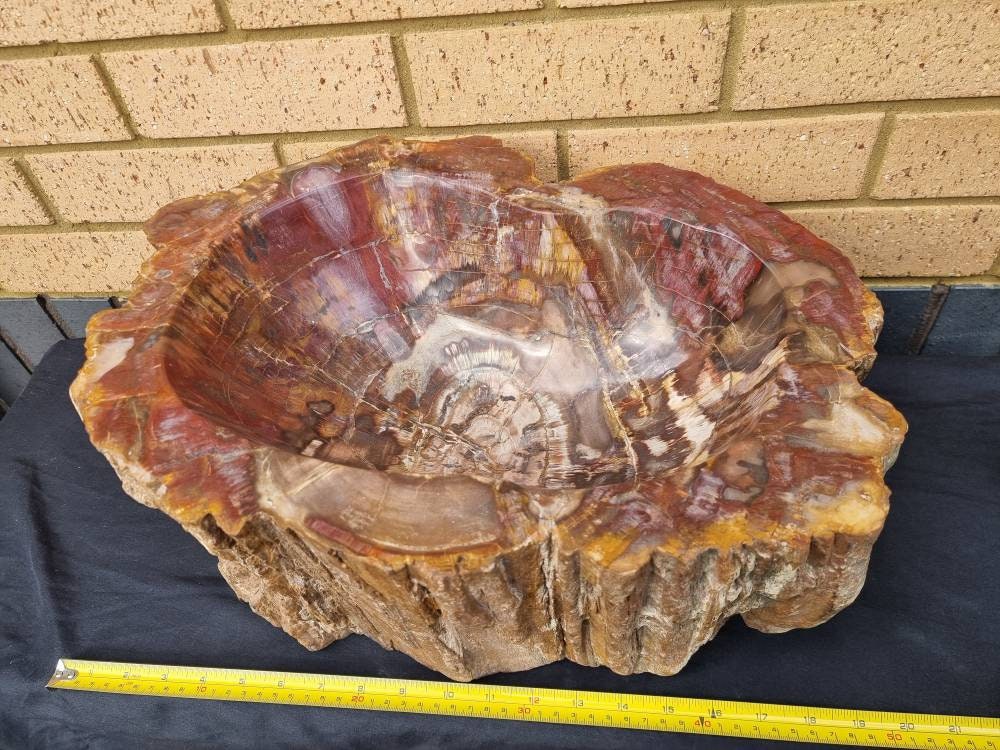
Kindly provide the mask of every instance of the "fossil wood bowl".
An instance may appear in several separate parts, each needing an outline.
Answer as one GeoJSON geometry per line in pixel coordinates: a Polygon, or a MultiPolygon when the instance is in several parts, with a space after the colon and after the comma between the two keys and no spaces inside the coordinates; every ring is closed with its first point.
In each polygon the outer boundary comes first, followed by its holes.
{"type": "Polygon", "coordinates": [[[563,658],[620,672],[675,673],[734,613],[759,630],[773,632],[820,624],[856,598],[889,505],[883,475],[897,453],[906,425],[892,406],[858,384],[872,362],[882,309],[840,253],[779,212],[699,175],[653,163],[612,167],[552,185],[536,180],[530,159],[490,137],[431,142],[371,139],[253,179],[230,191],[179,201],[162,208],[145,226],[156,253],[146,262],[125,306],[96,315],[88,327],[87,361],[71,392],[92,440],[115,467],[129,495],[172,516],[218,558],[221,574],[254,610],[313,650],[358,632],[458,680],[533,667],[563,658]]]}

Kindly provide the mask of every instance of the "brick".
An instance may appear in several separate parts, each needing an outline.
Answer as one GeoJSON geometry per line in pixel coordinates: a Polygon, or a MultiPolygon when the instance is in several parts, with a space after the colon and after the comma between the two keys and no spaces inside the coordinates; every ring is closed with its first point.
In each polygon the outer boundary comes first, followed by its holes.
{"type": "Polygon", "coordinates": [[[980,97],[1000,94],[997,42],[1000,31],[1000,14],[996,3],[973,0],[892,0],[880,2],[821,3],[751,8],[747,10],[743,49],[734,96],[734,109],[745,110],[848,102],[950,97],[980,97]]]}
{"type": "Polygon", "coordinates": [[[31,191],[27,183],[16,167],[13,161],[0,159],[0,195],[2,199],[0,203],[0,225],[15,226],[46,224],[52,223],[45,211],[31,191]]]}
{"type": "Polygon", "coordinates": [[[940,114],[898,115],[881,168],[873,189],[873,197],[884,198],[978,196],[1000,195],[1000,110],[993,111],[940,114]]]}
{"type": "Polygon", "coordinates": [[[4,0],[3,12],[0,16],[0,46],[27,45],[49,42],[76,42],[90,40],[113,39],[159,35],[220,31],[223,27],[216,13],[212,0],[172,0],[164,3],[153,0],[4,0]]]}
{"type": "Polygon", "coordinates": [[[103,56],[143,136],[172,137],[389,127],[407,124],[388,36],[364,36],[345,37],[112,53],[103,56]]]}
{"type": "Polygon", "coordinates": [[[7,293],[110,293],[128,289],[135,279],[142,261],[153,251],[141,231],[112,231],[108,232],[78,232],[43,234],[20,234],[0,236],[0,291],[7,293]]]}
{"type": "Polygon", "coordinates": [[[614,164],[653,161],[700,172],[764,201],[809,200],[851,198],[859,195],[868,158],[882,118],[881,114],[820,118],[804,118],[751,122],[642,128],[580,130],[569,133],[570,171],[574,174],[614,164]]]}
{"type": "Polygon", "coordinates": [[[276,156],[270,144],[144,149],[38,154],[26,158],[34,173],[64,218],[71,222],[144,221],[160,207],[178,198],[228,188],[258,173],[277,166],[276,156]]]}
{"type": "Polygon", "coordinates": [[[542,0],[353,0],[349,2],[331,2],[327,0],[299,0],[292,4],[285,0],[229,0],[230,13],[240,28],[260,28],[360,22],[389,19],[459,15],[533,9],[542,7],[542,0]]]}
{"type": "Polygon", "coordinates": [[[422,124],[431,125],[518,122],[707,111],[717,108],[729,19],[728,11],[596,20],[412,34],[405,37],[422,124]]]}
{"type": "MultiPolygon", "coordinates": [[[[556,136],[554,131],[546,130],[503,133],[485,133],[499,138],[507,145],[522,150],[534,159],[536,176],[543,181],[557,181],[558,175],[556,149],[556,136]]],[[[281,145],[281,150],[286,163],[293,163],[315,157],[333,149],[353,142],[354,141],[293,142],[281,145]]],[[[408,137],[416,139],[431,140],[440,140],[445,138],[462,136],[440,136],[419,134],[408,137]]]]}
{"type": "Polygon", "coordinates": [[[1000,247],[1000,206],[963,206],[868,207],[824,209],[806,208],[787,211],[788,215],[842,250],[851,258],[860,274],[866,276],[948,276],[971,275],[988,271],[1000,247]]]}
{"type": "Polygon", "coordinates": [[[88,142],[127,139],[131,137],[120,118],[112,101],[108,96],[93,64],[86,56],[68,56],[55,58],[0,61],[0,145],[19,146],[50,143],[88,142]]]}

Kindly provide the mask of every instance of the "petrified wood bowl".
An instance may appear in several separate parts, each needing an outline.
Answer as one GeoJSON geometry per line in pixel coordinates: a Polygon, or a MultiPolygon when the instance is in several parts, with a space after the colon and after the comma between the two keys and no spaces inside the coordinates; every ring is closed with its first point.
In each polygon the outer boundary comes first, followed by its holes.
{"type": "Polygon", "coordinates": [[[897,411],[857,382],[872,362],[882,310],[841,254],[780,213],[699,175],[654,164],[608,168],[559,184],[539,184],[529,159],[487,137],[429,143],[373,139],[256,178],[229,192],[179,201],[160,210],[145,228],[157,252],[146,263],[125,307],[97,315],[88,328],[87,361],[71,391],[94,444],[108,457],[131,496],[172,516],[219,558],[220,572],[254,610],[313,650],[356,631],[457,679],[533,667],[563,658],[624,672],[673,673],[734,614],[768,633],[819,624],[855,599],[888,507],[883,474],[896,455],[906,425],[897,411]]]}

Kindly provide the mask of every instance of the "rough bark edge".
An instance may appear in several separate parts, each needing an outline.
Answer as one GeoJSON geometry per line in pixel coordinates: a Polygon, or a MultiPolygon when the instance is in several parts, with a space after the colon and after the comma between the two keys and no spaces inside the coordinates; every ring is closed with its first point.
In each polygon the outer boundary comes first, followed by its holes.
{"type": "Polygon", "coordinates": [[[200,524],[184,526],[210,552],[218,557],[220,572],[240,598],[258,614],[296,638],[305,647],[315,651],[352,632],[364,634],[388,649],[400,650],[454,679],[469,680],[484,674],[533,668],[562,658],[561,639],[551,616],[542,555],[543,544],[529,543],[496,558],[491,566],[475,569],[456,568],[443,572],[426,570],[417,563],[387,569],[363,557],[331,549],[319,555],[293,531],[279,526],[265,513],[248,520],[239,533],[230,537],[207,515],[200,524]]]}
{"type": "Polygon", "coordinates": [[[741,614],[749,626],[770,634],[823,623],[854,600],[863,584],[874,539],[836,534],[792,544],[760,542],[727,550],[708,549],[689,561],[654,550],[637,569],[615,570],[576,552],[563,552],[551,534],[542,535],[500,557],[486,568],[441,570],[413,564],[387,570],[367,559],[331,549],[319,554],[294,533],[260,514],[233,537],[223,532],[208,515],[201,524],[184,526],[219,560],[219,570],[236,592],[254,611],[314,651],[352,632],[365,635],[386,648],[401,651],[453,679],[465,681],[493,673],[529,669],[565,658],[583,665],[606,666],[620,674],[645,672],[672,676],[734,615],[741,614]]]}

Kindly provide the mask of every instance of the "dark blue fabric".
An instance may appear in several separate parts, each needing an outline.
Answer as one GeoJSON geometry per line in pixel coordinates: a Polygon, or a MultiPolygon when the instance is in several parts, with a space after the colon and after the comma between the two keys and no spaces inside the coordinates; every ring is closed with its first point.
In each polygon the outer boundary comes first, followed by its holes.
{"type": "MultiPolygon", "coordinates": [[[[0,748],[316,748],[320,747],[395,748],[483,747],[718,748],[763,747],[761,742],[619,730],[292,707],[147,698],[45,690],[44,685],[58,657],[219,666],[434,679],[440,677],[399,653],[387,652],[365,638],[353,636],[312,654],[241,604],[216,572],[213,558],[170,519],[127,498],[109,465],[88,441],[65,391],[83,357],[80,341],[66,341],[51,350],[0,428],[0,748]]],[[[1000,715],[1000,359],[881,358],[867,384],[901,408],[912,429],[888,481],[894,491],[892,512],[873,555],[868,582],[856,603],[822,627],[778,635],[759,634],[733,619],[676,677],[621,676],[564,662],[527,672],[488,678],[494,683],[975,715],[1000,715]]]]}

